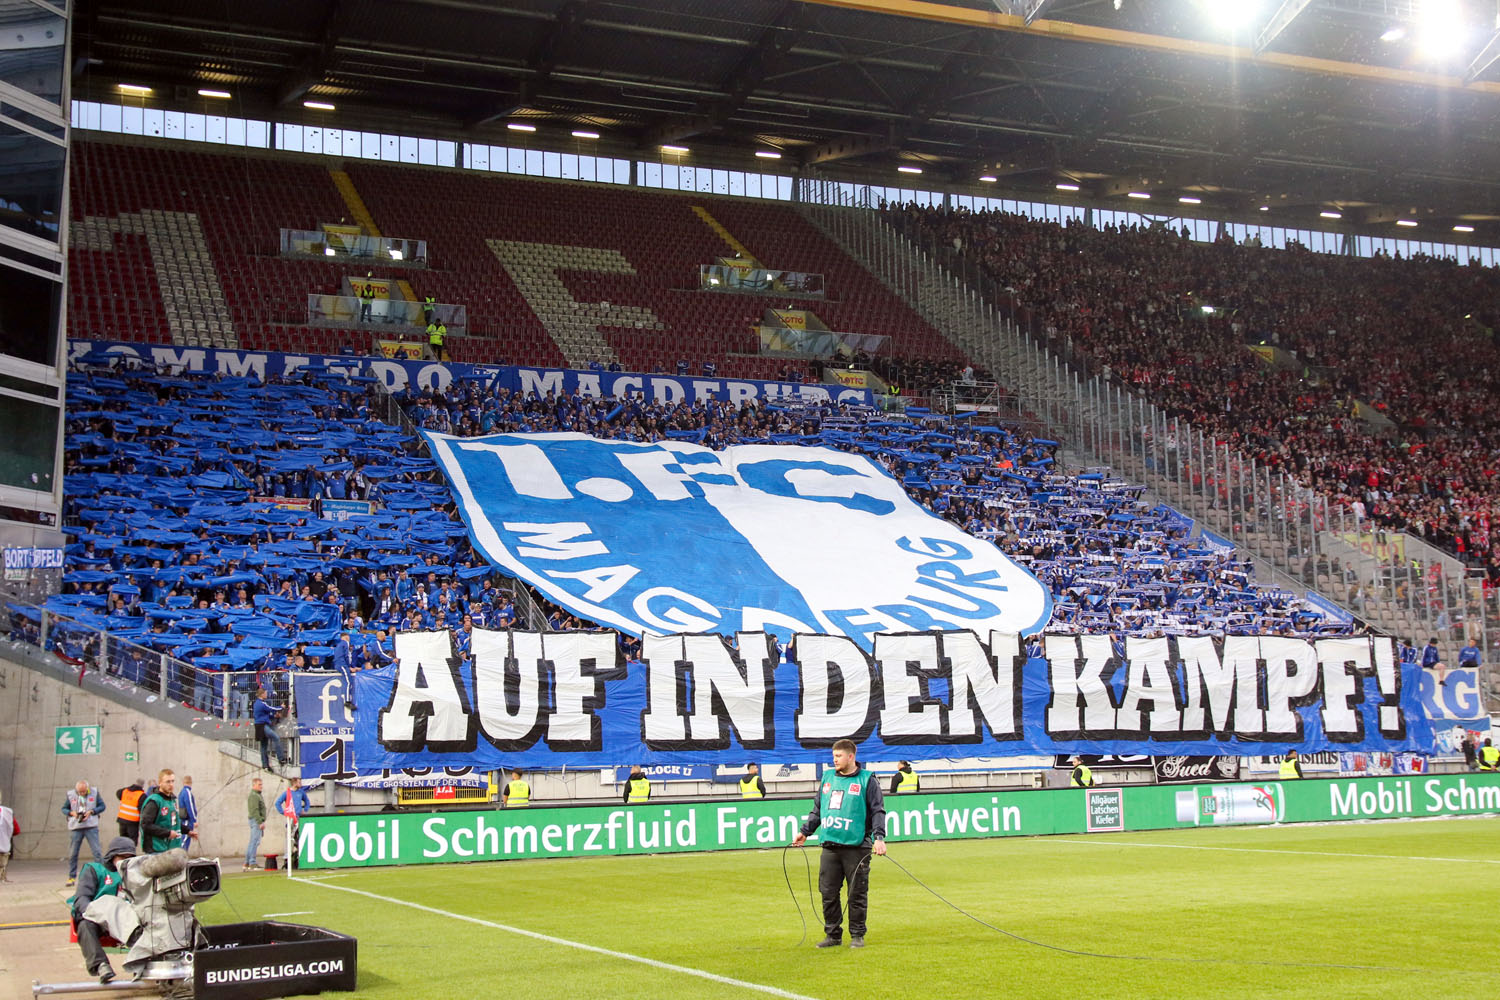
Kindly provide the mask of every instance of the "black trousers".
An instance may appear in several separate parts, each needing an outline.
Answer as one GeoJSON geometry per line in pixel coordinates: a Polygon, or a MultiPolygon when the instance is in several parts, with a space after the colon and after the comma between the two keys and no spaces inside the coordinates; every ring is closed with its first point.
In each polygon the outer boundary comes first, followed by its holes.
{"type": "Polygon", "coordinates": [[[99,967],[108,964],[108,958],[100,942],[101,934],[105,932],[103,928],[89,920],[85,920],[80,917],[76,922],[76,930],[78,941],[88,972],[95,976],[99,967]]]}
{"type": "Polygon", "coordinates": [[[872,855],[870,847],[824,844],[820,853],[819,888],[823,903],[825,932],[831,938],[842,939],[843,914],[840,899],[841,888],[847,884],[847,908],[849,933],[853,937],[863,937],[866,932],[869,870],[872,855]]]}

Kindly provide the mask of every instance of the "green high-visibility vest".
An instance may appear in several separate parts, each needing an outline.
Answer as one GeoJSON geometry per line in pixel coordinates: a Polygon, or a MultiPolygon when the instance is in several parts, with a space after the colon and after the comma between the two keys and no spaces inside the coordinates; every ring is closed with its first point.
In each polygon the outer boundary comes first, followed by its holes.
{"type": "Polygon", "coordinates": [[[850,775],[841,775],[835,771],[825,771],[820,783],[820,836],[825,843],[852,846],[860,845],[866,837],[866,793],[871,774],[861,769],[850,775]]]}
{"type": "MultiPolygon", "coordinates": [[[[117,895],[123,878],[118,872],[104,864],[90,861],[86,863],[86,867],[93,869],[96,875],[98,886],[94,898],[117,895]]],[[[68,898],[67,905],[71,908],[77,898],[76,894],[68,898]]]]}
{"type": "Polygon", "coordinates": [[[749,777],[738,782],[740,793],[742,798],[750,799],[755,798],[763,798],[763,794],[759,788],[758,775],[749,777]]]}
{"type": "Polygon", "coordinates": [[[649,779],[642,777],[629,780],[629,803],[636,803],[645,802],[649,799],[651,787],[649,779]]]}
{"type": "Polygon", "coordinates": [[[435,324],[430,324],[427,329],[430,344],[434,346],[442,346],[446,332],[446,327],[439,323],[435,324]]]}
{"type": "Polygon", "coordinates": [[[528,783],[519,779],[514,779],[508,783],[508,793],[505,804],[507,808],[520,808],[529,806],[530,788],[528,783]]]}
{"type": "Polygon", "coordinates": [[[1500,749],[1492,745],[1482,748],[1481,757],[1481,770],[1495,770],[1500,762],[1500,749]]]}
{"type": "Polygon", "coordinates": [[[163,796],[158,792],[154,792],[146,801],[156,800],[160,805],[155,825],[167,827],[172,833],[166,838],[145,835],[144,825],[141,834],[142,841],[141,846],[144,853],[160,853],[182,845],[180,813],[175,799],[163,796]]]}
{"type": "Polygon", "coordinates": [[[920,782],[918,777],[913,771],[898,771],[900,778],[900,782],[897,788],[897,794],[903,794],[914,793],[918,791],[920,782]]]}

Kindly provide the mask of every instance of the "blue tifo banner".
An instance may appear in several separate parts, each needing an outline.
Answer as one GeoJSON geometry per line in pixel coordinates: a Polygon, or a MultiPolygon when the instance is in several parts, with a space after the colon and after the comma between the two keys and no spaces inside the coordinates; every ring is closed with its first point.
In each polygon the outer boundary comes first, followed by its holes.
{"type": "Polygon", "coordinates": [[[72,340],[69,344],[69,361],[141,363],[193,373],[215,374],[227,377],[294,378],[319,374],[380,381],[388,391],[432,389],[444,392],[458,380],[480,380],[488,389],[497,387],[545,396],[548,391],[598,398],[633,398],[670,403],[716,400],[734,403],[842,403],[872,405],[873,398],[870,389],[722,378],[409,361],[340,354],[325,355],[219,349],[161,344],[139,344],[72,340]]]}
{"type": "Polygon", "coordinates": [[[361,769],[453,766],[542,768],[705,763],[799,763],[825,760],[834,741],[852,739],[862,760],[884,760],[1069,753],[1239,756],[1299,750],[1431,751],[1433,732],[1420,703],[1417,665],[1396,663],[1390,638],[1191,637],[1126,639],[1125,661],[1116,659],[1109,635],[1045,637],[1045,658],[1027,659],[1022,638],[1014,633],[928,632],[877,635],[870,655],[846,636],[798,635],[784,663],[770,634],[741,633],[734,647],[719,635],[646,635],[640,662],[625,663],[610,632],[535,633],[474,630],[470,659],[456,656],[447,631],[397,634],[397,664],[356,674],[356,756],[361,769]]]}
{"type": "Polygon", "coordinates": [[[886,470],[865,457],[828,448],[741,444],[718,451],[682,441],[645,444],[601,440],[577,433],[505,434],[467,439],[427,433],[435,457],[445,471],[476,548],[504,572],[523,579],[570,612],[628,633],[769,631],[785,642],[798,632],[848,635],[867,649],[875,632],[931,629],[1034,633],[1051,617],[1051,595],[1034,576],[987,541],[978,540],[915,504],[886,470]]]}

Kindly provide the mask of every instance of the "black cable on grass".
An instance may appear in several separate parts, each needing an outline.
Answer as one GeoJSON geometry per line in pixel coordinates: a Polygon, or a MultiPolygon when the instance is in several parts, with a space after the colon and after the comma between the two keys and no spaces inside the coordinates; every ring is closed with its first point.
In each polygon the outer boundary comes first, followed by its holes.
{"type": "Polygon", "coordinates": [[[886,853],[885,857],[919,886],[954,910],[985,927],[1018,942],[1074,956],[1131,961],[1190,964],[1222,964],[1290,968],[1313,968],[1392,972],[1428,972],[1436,970],[1368,965],[1223,958],[1199,958],[1101,953],[1069,948],[1028,938],[988,922],[964,909],[943,896],[886,853]]]}
{"type": "MultiPolygon", "coordinates": [[[[786,852],[792,849],[792,845],[788,844],[782,847],[782,862],[784,875],[789,892],[792,897],[802,923],[802,935],[798,943],[798,947],[805,943],[807,926],[798,899],[791,885],[786,863],[786,852]]],[[[809,899],[809,910],[813,913],[820,912],[814,897],[810,863],[804,848],[802,852],[807,876],[807,888],[809,899]]],[[[842,924],[847,913],[847,897],[843,896],[841,904],[840,924],[842,924]]],[[[860,866],[870,866],[872,854],[867,852],[861,861],[860,866]]],[[[857,877],[859,865],[856,870],[857,877]]],[[[866,873],[868,878],[868,867],[866,873]]]]}

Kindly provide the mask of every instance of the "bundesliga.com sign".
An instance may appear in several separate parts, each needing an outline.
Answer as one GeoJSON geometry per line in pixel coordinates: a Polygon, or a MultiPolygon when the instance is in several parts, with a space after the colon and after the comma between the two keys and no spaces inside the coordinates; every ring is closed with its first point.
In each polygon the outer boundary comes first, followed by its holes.
{"type": "MultiPolygon", "coordinates": [[[[900,795],[886,798],[888,838],[892,842],[1150,830],[1226,824],[1259,824],[1500,813],[1500,774],[1468,774],[1412,777],[1224,783],[1194,786],[1132,786],[1111,788],[900,795]]],[[[298,837],[302,868],[328,868],[769,848],[790,842],[808,811],[809,798],[778,799],[419,813],[303,817],[298,837]]]]}

